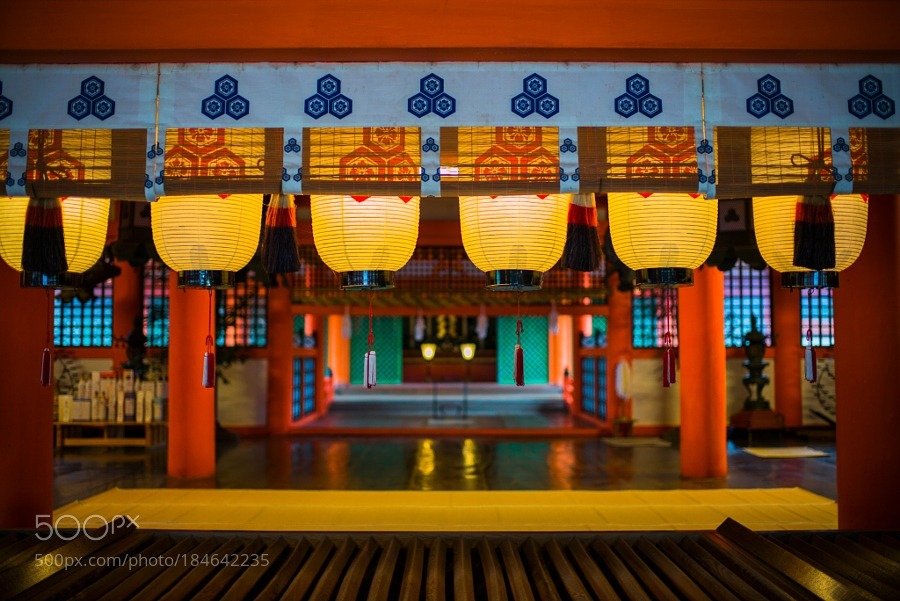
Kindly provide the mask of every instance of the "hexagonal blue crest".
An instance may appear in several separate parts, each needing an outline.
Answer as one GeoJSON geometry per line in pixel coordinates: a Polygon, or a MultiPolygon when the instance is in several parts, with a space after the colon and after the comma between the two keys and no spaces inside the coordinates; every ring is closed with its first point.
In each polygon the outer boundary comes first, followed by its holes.
{"type": "Polygon", "coordinates": [[[241,95],[237,95],[226,102],[226,113],[235,120],[239,119],[249,114],[250,110],[250,102],[241,95]]]}
{"type": "Polygon", "coordinates": [[[331,100],[329,110],[331,114],[339,119],[341,119],[352,113],[352,100],[344,95],[338,95],[331,100]]]}
{"type": "Polygon", "coordinates": [[[430,98],[434,98],[444,92],[444,80],[440,77],[433,73],[432,73],[420,79],[420,91],[430,98]]]}
{"type": "Polygon", "coordinates": [[[848,109],[850,113],[860,119],[862,119],[869,115],[872,111],[871,101],[861,94],[855,96],[848,101],[848,109]]]}
{"type": "Polygon", "coordinates": [[[662,100],[651,94],[649,94],[639,100],[639,111],[644,115],[650,118],[654,117],[661,113],[663,109],[662,104],[662,100]]]}
{"type": "Polygon", "coordinates": [[[537,98],[547,92],[547,80],[543,77],[536,73],[534,73],[523,79],[523,88],[524,92],[533,98],[537,98]]]}
{"type": "Polygon", "coordinates": [[[747,112],[756,117],[761,118],[770,112],[770,107],[769,100],[760,94],[755,94],[746,100],[747,112]]]}
{"type": "Polygon", "coordinates": [[[431,100],[421,92],[408,99],[408,112],[420,118],[431,112],[431,100]]]}
{"type": "Polygon", "coordinates": [[[434,113],[443,118],[445,118],[455,112],[456,102],[454,98],[445,93],[443,93],[433,100],[432,105],[432,109],[434,113]]]}
{"type": "Polygon", "coordinates": [[[782,94],[780,94],[771,99],[770,105],[772,113],[783,119],[791,115],[794,111],[793,101],[789,98],[782,94]]]}
{"type": "Polygon", "coordinates": [[[628,118],[638,112],[638,104],[636,99],[631,95],[626,93],[619,96],[614,100],[614,109],[616,113],[624,117],[628,118]]]}
{"type": "Polygon", "coordinates": [[[546,94],[536,101],[537,105],[537,112],[546,118],[550,118],[551,117],[559,112],[559,100],[555,97],[549,94],[546,94]]]}
{"type": "Polygon", "coordinates": [[[13,105],[13,101],[3,96],[0,96],[0,121],[12,113],[13,105]]]}
{"type": "Polygon", "coordinates": [[[304,112],[316,119],[317,119],[328,113],[328,101],[323,97],[317,94],[306,99],[304,103],[304,112]]]}
{"type": "Polygon", "coordinates": [[[768,98],[771,98],[781,93],[780,86],[780,80],[772,75],[768,74],[763,77],[758,79],[758,89],[759,93],[768,98]]]}
{"type": "Polygon", "coordinates": [[[201,105],[201,112],[211,119],[215,119],[225,114],[225,103],[222,99],[215,95],[212,95],[202,100],[201,105]]]}
{"type": "Polygon", "coordinates": [[[859,81],[859,89],[861,94],[871,99],[873,99],[881,94],[883,90],[881,80],[871,75],[868,75],[859,81]]]}
{"type": "Polygon", "coordinates": [[[331,98],[339,94],[341,89],[341,83],[339,79],[330,74],[322,77],[317,80],[317,90],[319,94],[327,98],[331,98]]]}
{"type": "Polygon", "coordinates": [[[230,75],[226,75],[216,80],[214,86],[215,93],[224,99],[228,99],[238,93],[238,81],[230,75]]]}
{"type": "Polygon", "coordinates": [[[104,94],[104,82],[95,76],[92,76],[82,81],[81,86],[81,94],[88,99],[95,99],[104,94]]]}
{"type": "Polygon", "coordinates": [[[78,120],[82,119],[89,115],[91,111],[91,104],[89,100],[80,95],[68,101],[68,107],[67,111],[69,115],[78,120]]]}
{"type": "Polygon", "coordinates": [[[92,114],[100,120],[104,120],[112,116],[115,112],[115,101],[104,95],[92,102],[92,114]]]}
{"type": "Polygon", "coordinates": [[[634,97],[639,98],[649,93],[649,81],[646,77],[636,74],[626,79],[626,88],[627,92],[631,93],[634,97]]]}
{"type": "Polygon", "coordinates": [[[534,106],[534,100],[527,94],[521,93],[511,99],[511,108],[512,112],[524,118],[533,113],[535,109],[534,106]]]}
{"type": "Polygon", "coordinates": [[[893,100],[886,96],[883,95],[873,100],[873,110],[874,114],[883,119],[887,119],[895,114],[895,104],[893,100]]]}

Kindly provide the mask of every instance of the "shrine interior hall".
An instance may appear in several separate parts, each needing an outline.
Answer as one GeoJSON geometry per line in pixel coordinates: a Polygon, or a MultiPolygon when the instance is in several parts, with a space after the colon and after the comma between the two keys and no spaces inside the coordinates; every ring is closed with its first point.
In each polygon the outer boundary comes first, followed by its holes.
{"type": "Polygon", "coordinates": [[[0,589],[13,598],[553,599],[558,598],[900,598],[900,462],[897,366],[900,355],[900,81],[899,4],[885,0],[627,2],[623,0],[420,4],[412,2],[297,5],[283,0],[174,3],[34,0],[6,5],[0,57],[0,589]],[[224,566],[218,559],[242,554],[256,563],[224,566]],[[194,555],[206,563],[175,565],[176,558],[194,555]]]}

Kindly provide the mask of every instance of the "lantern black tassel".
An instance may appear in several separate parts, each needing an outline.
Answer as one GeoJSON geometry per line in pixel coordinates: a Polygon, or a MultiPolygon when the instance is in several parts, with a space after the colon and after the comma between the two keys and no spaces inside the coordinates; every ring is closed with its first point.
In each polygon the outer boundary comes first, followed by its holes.
{"type": "Polygon", "coordinates": [[[261,249],[261,257],[264,267],[268,274],[291,273],[300,270],[300,260],[296,226],[296,211],[292,195],[280,194],[273,194],[270,199],[266,216],[265,229],[261,249]]]}
{"type": "Polygon", "coordinates": [[[803,196],[796,206],[794,236],[794,253],[793,262],[796,267],[803,267],[817,271],[835,268],[836,258],[834,217],[829,196],[803,196]]]}
{"type": "Polygon", "coordinates": [[[563,253],[562,263],[563,267],[577,271],[588,272],[593,271],[599,268],[601,254],[595,201],[593,194],[576,194],[569,205],[567,221],[567,237],[563,253]]]}
{"type": "Polygon", "coordinates": [[[63,229],[61,200],[57,198],[31,198],[27,207],[23,237],[22,266],[23,270],[45,274],[61,274],[68,270],[63,229]]]}

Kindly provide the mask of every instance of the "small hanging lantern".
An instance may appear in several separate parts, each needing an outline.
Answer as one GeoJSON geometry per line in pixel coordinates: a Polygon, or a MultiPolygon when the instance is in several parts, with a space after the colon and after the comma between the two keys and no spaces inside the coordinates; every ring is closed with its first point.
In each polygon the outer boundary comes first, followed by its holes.
{"type": "Polygon", "coordinates": [[[663,386],[667,387],[676,381],[674,341],[671,331],[671,312],[676,299],[676,287],[693,285],[693,270],[701,265],[711,253],[716,238],[718,202],[692,194],[655,193],[651,194],[625,193],[613,193],[608,196],[610,233],[616,254],[623,263],[636,272],[635,284],[642,288],[662,288],[664,308],[663,363],[663,386]]]}
{"type": "MultiPolygon", "coordinates": [[[[812,197],[782,196],[753,198],[753,214],[757,243],[761,254],[768,265],[781,274],[782,287],[808,289],[808,301],[811,305],[813,289],[839,286],[839,272],[850,266],[859,256],[865,241],[868,210],[868,196],[850,194],[812,197]]],[[[812,326],[806,329],[805,377],[810,383],[817,380],[815,350],[812,344],[812,326]]]]}
{"type": "MultiPolygon", "coordinates": [[[[66,271],[52,273],[27,270],[24,264],[28,262],[25,250],[31,240],[26,244],[26,237],[32,239],[46,239],[49,233],[45,231],[40,236],[27,236],[29,229],[47,230],[59,228],[33,228],[27,224],[27,216],[36,208],[34,200],[26,197],[11,197],[0,200],[0,256],[14,269],[21,272],[20,282],[23,287],[76,288],[80,286],[82,274],[99,260],[106,242],[109,213],[109,199],[66,197],[57,200],[57,204],[61,205],[61,234],[64,241],[66,271]]],[[[42,206],[39,211],[45,213],[53,212],[42,206]]]]}
{"type": "MultiPolygon", "coordinates": [[[[825,241],[824,246],[830,247],[830,267],[802,267],[798,261],[805,262],[802,257],[795,257],[796,245],[795,234],[802,234],[803,229],[802,220],[804,208],[810,204],[804,201],[804,197],[788,196],[754,197],[753,202],[753,217],[757,243],[761,254],[768,265],[782,274],[782,286],[791,288],[822,287],[839,287],[839,272],[850,266],[858,257],[865,242],[868,210],[868,199],[867,195],[849,194],[830,196],[830,207],[833,214],[831,242],[825,241]]],[[[815,245],[814,241],[798,241],[802,244],[815,245]]]]}
{"type": "Polygon", "coordinates": [[[259,244],[260,226],[262,211],[262,195],[233,194],[229,195],[184,196],[163,196],[151,205],[151,223],[154,243],[161,259],[168,267],[178,273],[178,287],[214,289],[231,288],[234,284],[234,274],[248,263],[255,253],[259,244]]]}
{"type": "Polygon", "coordinates": [[[541,289],[542,274],[554,266],[562,255],[566,240],[569,195],[554,194],[550,195],[476,196],[460,196],[460,221],[463,244],[467,255],[477,268],[486,273],[486,288],[493,290],[507,290],[524,291],[541,289]]]}
{"type": "Polygon", "coordinates": [[[345,290],[370,290],[393,288],[393,274],[406,264],[414,252],[418,236],[419,208],[419,197],[320,195],[312,195],[311,200],[311,212],[314,243],[320,256],[329,268],[341,275],[341,288],[345,290]]]}

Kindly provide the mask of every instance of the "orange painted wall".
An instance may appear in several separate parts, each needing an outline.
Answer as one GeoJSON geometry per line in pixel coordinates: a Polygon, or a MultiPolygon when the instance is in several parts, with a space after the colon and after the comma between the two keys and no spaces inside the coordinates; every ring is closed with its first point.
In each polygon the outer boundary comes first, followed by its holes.
{"type": "Polygon", "coordinates": [[[19,274],[0,260],[0,367],[0,484],[0,530],[35,528],[35,515],[53,513],[53,393],[51,387],[41,387],[39,383],[41,354],[46,342],[46,327],[48,315],[46,294],[43,290],[19,288],[19,274]]]}
{"type": "Polygon", "coordinates": [[[852,61],[865,52],[897,57],[896,23],[900,21],[900,4],[891,0],[793,0],[788,2],[768,0],[653,0],[637,3],[632,0],[563,0],[540,2],[460,0],[438,3],[396,0],[388,5],[373,1],[349,0],[336,4],[306,2],[301,5],[289,0],[128,0],[33,0],[11,3],[4,11],[5,22],[18,24],[7,28],[0,42],[0,62],[179,60],[448,60],[536,60],[537,55],[549,60],[691,60],[726,61],[743,60],[774,60],[852,61]],[[708,54],[708,50],[731,49],[737,52],[708,54]]]}

